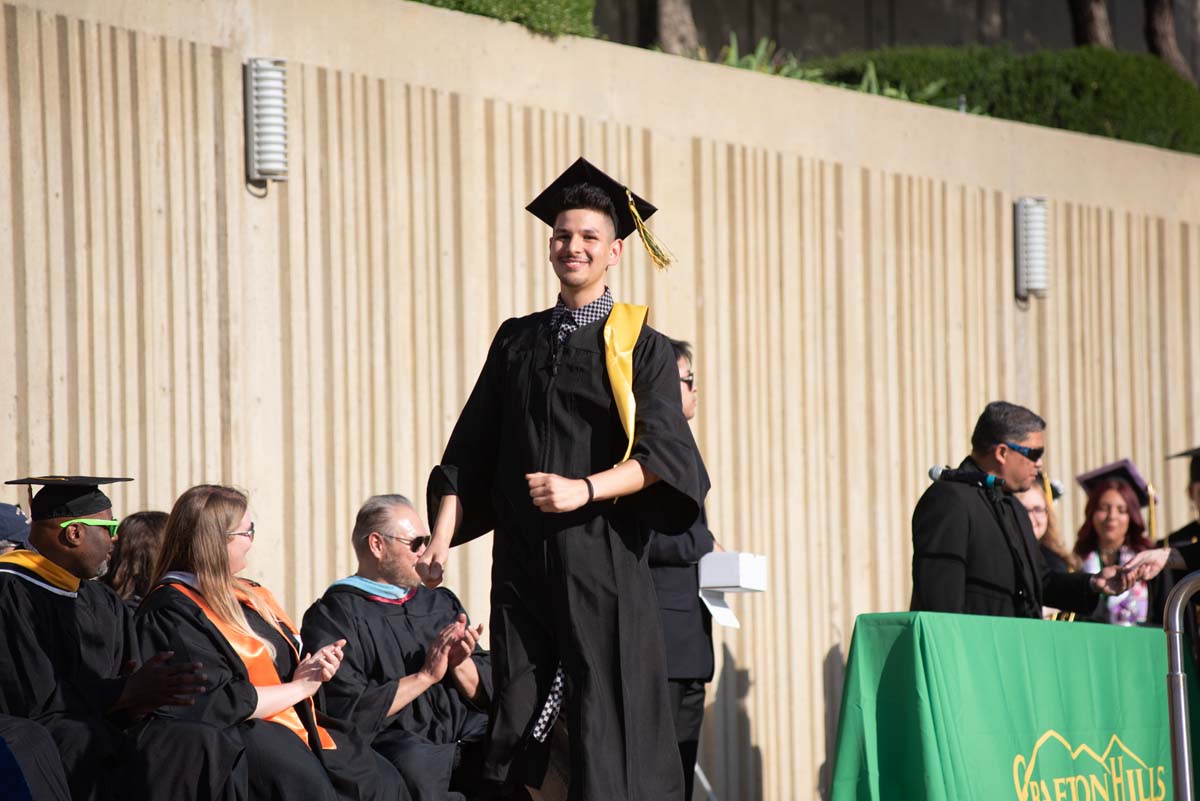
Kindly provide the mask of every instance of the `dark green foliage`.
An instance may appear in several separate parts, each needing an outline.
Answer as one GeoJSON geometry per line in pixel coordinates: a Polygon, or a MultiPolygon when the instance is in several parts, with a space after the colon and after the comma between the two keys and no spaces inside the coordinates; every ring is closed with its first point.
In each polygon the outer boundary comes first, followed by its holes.
{"type": "Polygon", "coordinates": [[[1200,90],[1153,56],[1093,47],[1019,55],[1006,48],[964,47],[910,47],[856,53],[801,64],[810,80],[943,106],[955,106],[957,98],[962,97],[965,108],[975,113],[1142,143],[1185,152],[1200,153],[1200,90]]]}
{"type": "Polygon", "coordinates": [[[881,82],[912,89],[944,81],[944,94],[955,97],[964,95],[969,105],[977,105],[985,98],[995,97],[1001,83],[1001,72],[1018,58],[1009,48],[972,46],[963,48],[941,47],[909,47],[849,53],[835,58],[806,62],[804,66],[820,70],[824,81],[846,85],[858,85],[872,64],[881,82]]]}
{"type": "Polygon", "coordinates": [[[1200,153],[1200,90],[1158,59],[1150,55],[1114,52],[1106,49],[1092,47],[1058,52],[1039,52],[1020,59],[1003,72],[1001,91],[994,97],[988,112],[993,116],[1142,143],[1185,152],[1200,153]]]}
{"type": "Polygon", "coordinates": [[[536,32],[556,36],[568,34],[589,37],[594,36],[593,18],[594,0],[416,0],[434,6],[518,23],[536,32]]]}

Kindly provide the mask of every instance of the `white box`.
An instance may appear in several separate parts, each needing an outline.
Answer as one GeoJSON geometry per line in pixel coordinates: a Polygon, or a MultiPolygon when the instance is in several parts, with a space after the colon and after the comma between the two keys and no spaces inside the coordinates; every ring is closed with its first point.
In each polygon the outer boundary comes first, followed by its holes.
{"type": "Polygon", "coordinates": [[[767,590],[767,561],[765,555],[736,552],[714,552],[705,555],[699,562],[699,585],[701,590],[709,590],[723,592],[759,592],[767,590]]]}

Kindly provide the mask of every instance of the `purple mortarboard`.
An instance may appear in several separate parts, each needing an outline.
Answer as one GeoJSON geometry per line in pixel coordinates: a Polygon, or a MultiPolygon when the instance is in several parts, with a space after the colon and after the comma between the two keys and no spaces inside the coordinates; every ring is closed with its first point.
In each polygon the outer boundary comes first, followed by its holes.
{"type": "Polygon", "coordinates": [[[1090,494],[1096,486],[1108,480],[1119,480],[1131,486],[1139,501],[1139,505],[1144,507],[1150,504],[1151,492],[1147,482],[1141,475],[1130,459],[1124,458],[1077,476],[1076,480],[1084,490],[1090,494]]]}

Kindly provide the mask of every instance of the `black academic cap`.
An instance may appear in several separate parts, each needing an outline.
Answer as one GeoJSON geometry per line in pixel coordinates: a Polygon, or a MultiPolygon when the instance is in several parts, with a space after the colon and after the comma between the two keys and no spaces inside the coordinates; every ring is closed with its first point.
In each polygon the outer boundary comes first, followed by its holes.
{"type": "Polygon", "coordinates": [[[1095,487],[1108,480],[1118,480],[1130,485],[1138,499],[1140,506],[1144,507],[1150,504],[1150,492],[1147,481],[1142,477],[1133,463],[1127,458],[1123,458],[1080,475],[1075,478],[1084,490],[1090,494],[1095,487]]]}
{"type": "Polygon", "coordinates": [[[664,268],[673,262],[673,257],[661,242],[645,227],[644,222],[657,211],[656,207],[632,192],[627,186],[608,175],[581,156],[526,206],[526,210],[552,228],[558,215],[563,209],[563,197],[566,190],[572,187],[585,184],[598,188],[610,198],[616,211],[615,225],[617,237],[623,240],[638,230],[651,258],[658,267],[664,268]]]}
{"type": "Polygon", "coordinates": [[[30,511],[33,522],[48,519],[70,517],[85,517],[112,508],[111,500],[98,488],[102,485],[131,481],[132,478],[84,476],[41,476],[10,480],[4,483],[12,485],[39,485],[43,487],[32,498],[30,511]]]}
{"type": "Polygon", "coordinates": [[[1189,484],[1200,482],[1200,446],[1174,454],[1167,458],[1172,459],[1190,457],[1189,478],[1189,484]]]}

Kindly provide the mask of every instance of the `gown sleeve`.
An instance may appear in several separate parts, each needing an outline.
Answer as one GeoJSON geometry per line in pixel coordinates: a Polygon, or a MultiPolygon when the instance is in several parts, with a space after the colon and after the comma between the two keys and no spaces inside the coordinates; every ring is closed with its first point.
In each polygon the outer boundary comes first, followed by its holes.
{"type": "Polygon", "coordinates": [[[433,468],[427,484],[427,507],[432,531],[442,497],[457,494],[464,508],[464,517],[451,545],[463,544],[494,529],[495,520],[491,496],[498,456],[500,427],[501,396],[506,358],[505,346],[514,320],[507,320],[498,330],[491,345],[483,368],[453,430],[440,463],[433,468]]]}
{"type": "Polygon", "coordinates": [[[707,525],[706,511],[702,508],[698,519],[687,531],[680,535],[664,536],[656,532],[651,538],[648,548],[648,559],[650,567],[663,566],[687,566],[697,564],[703,556],[714,550],[714,538],[707,525]]]}
{"type": "Polygon", "coordinates": [[[15,579],[0,584],[0,705],[0,712],[18,717],[35,719],[44,714],[72,708],[69,688],[55,680],[55,667],[39,641],[36,625],[37,615],[15,579]]]}
{"type": "Polygon", "coordinates": [[[395,697],[400,676],[381,683],[371,681],[369,674],[377,645],[370,636],[370,628],[364,620],[360,626],[349,609],[335,598],[327,596],[314,603],[304,615],[302,636],[307,648],[314,651],[341,638],[347,639],[342,663],[334,677],[323,685],[321,696],[322,712],[353,727],[369,740],[385,727],[391,705],[395,697]]]}
{"type": "Polygon", "coordinates": [[[203,619],[203,613],[189,601],[168,587],[161,587],[153,594],[174,593],[178,598],[148,598],[137,615],[136,627],[143,652],[151,654],[163,651],[173,651],[172,663],[200,663],[206,679],[205,692],[196,694],[192,705],[160,707],[155,714],[159,717],[183,719],[206,723],[222,728],[237,725],[251,718],[257,706],[258,695],[241,662],[235,659],[223,637],[203,619]]]}
{"type": "Polygon", "coordinates": [[[682,411],[679,377],[674,352],[665,336],[645,328],[634,353],[633,391],[636,403],[634,443],[630,457],[659,478],[657,482],[627,499],[651,528],[667,534],[676,534],[686,531],[697,519],[709,487],[709,478],[693,436],[682,411]]]}

